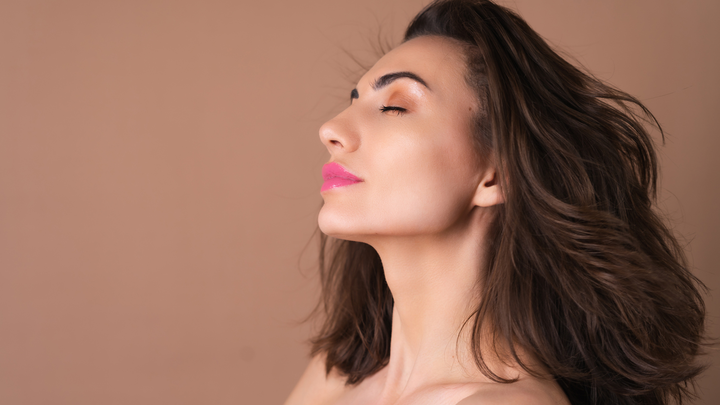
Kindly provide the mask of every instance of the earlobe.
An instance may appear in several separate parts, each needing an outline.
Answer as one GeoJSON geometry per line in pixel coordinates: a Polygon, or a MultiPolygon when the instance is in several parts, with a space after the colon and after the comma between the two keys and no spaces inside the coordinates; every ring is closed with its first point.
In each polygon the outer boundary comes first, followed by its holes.
{"type": "Polygon", "coordinates": [[[488,207],[504,203],[504,195],[500,186],[500,183],[497,179],[497,174],[495,170],[488,170],[478,185],[473,201],[473,206],[488,207]]]}

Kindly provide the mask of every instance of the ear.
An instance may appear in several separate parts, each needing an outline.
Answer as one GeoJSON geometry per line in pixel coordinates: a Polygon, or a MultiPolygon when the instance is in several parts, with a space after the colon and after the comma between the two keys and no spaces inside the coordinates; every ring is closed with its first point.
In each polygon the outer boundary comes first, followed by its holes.
{"type": "Polygon", "coordinates": [[[474,206],[484,207],[488,207],[504,203],[504,195],[499,183],[496,169],[492,167],[486,170],[477,188],[472,202],[474,206]]]}

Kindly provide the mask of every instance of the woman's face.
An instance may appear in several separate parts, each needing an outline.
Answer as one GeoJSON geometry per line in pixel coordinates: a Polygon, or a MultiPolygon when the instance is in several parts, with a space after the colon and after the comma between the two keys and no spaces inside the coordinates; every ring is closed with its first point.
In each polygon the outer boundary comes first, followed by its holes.
{"type": "Polygon", "coordinates": [[[319,215],[319,227],[325,234],[344,239],[369,242],[379,237],[441,234],[466,218],[475,204],[476,192],[484,174],[485,165],[478,158],[472,142],[472,120],[478,108],[476,97],[465,82],[465,65],[460,45],[448,38],[426,36],[413,39],[399,46],[380,59],[360,80],[352,95],[351,105],[320,128],[320,137],[331,155],[330,162],[338,164],[362,181],[348,180],[336,164],[326,165],[324,172],[325,182],[322,192],[324,203],[319,215]],[[337,174],[339,169],[341,178],[330,178],[337,174]]]}

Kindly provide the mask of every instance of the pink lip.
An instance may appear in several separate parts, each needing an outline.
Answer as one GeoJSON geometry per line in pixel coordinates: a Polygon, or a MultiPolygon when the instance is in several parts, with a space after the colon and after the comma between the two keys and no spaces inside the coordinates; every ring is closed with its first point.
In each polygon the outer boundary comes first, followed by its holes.
{"type": "Polygon", "coordinates": [[[364,181],[347,171],[344,167],[337,163],[331,162],[332,163],[325,164],[322,169],[322,175],[324,182],[321,188],[321,193],[331,189],[345,186],[364,181]]]}

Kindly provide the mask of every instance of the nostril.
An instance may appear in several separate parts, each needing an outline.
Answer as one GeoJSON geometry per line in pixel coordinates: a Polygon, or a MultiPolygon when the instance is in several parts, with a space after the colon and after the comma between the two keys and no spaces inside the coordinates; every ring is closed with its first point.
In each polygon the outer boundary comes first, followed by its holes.
{"type": "Polygon", "coordinates": [[[341,143],[339,141],[335,140],[331,140],[330,142],[335,146],[341,146],[341,143]]]}

